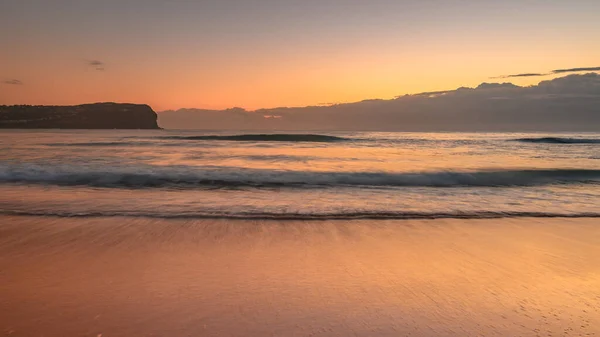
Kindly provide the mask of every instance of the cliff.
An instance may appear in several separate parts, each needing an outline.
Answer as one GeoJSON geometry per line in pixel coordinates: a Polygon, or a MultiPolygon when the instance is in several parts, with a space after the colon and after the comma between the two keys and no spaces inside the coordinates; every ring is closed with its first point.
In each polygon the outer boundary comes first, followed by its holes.
{"type": "Polygon", "coordinates": [[[27,129],[151,129],[159,129],[157,122],[157,115],[150,106],[137,104],[101,103],[72,106],[30,106],[26,105],[6,106],[0,106],[0,128],[27,129]]]}

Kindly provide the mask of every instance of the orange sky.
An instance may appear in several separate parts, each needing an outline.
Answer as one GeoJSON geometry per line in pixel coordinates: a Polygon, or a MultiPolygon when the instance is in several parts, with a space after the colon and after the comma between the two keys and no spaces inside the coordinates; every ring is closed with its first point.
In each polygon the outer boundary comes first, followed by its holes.
{"type": "MultiPolygon", "coordinates": [[[[255,1],[257,5],[242,12],[237,1],[188,3],[176,2],[170,7],[145,3],[149,8],[138,11],[135,6],[121,8],[115,0],[95,5],[73,5],[61,11],[60,0],[51,9],[41,1],[31,1],[26,4],[0,4],[0,13],[9,13],[0,25],[6,46],[0,53],[0,81],[19,80],[23,85],[0,84],[0,104],[75,104],[102,101],[148,103],[157,111],[185,107],[208,108],[243,107],[249,109],[356,101],[369,98],[390,98],[402,94],[451,89],[463,86],[475,86],[495,76],[531,72],[547,72],[553,69],[600,66],[600,44],[596,42],[600,33],[600,1],[571,1],[569,6],[554,1],[508,2],[500,5],[491,2],[447,1],[436,6],[410,1],[376,0],[370,7],[361,2],[336,0],[296,2],[255,1]],[[102,65],[90,66],[91,60],[98,60],[102,65]]],[[[529,85],[551,77],[510,78],[514,84],[529,85]]]]}

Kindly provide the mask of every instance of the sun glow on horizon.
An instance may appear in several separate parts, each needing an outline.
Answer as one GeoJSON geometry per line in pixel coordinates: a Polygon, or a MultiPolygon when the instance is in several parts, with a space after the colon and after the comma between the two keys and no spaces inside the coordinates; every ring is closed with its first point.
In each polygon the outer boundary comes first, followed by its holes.
{"type": "Polygon", "coordinates": [[[600,3],[581,0],[570,3],[477,2],[432,4],[410,1],[375,0],[370,2],[331,0],[298,4],[287,1],[265,0],[252,5],[236,0],[218,2],[174,2],[168,5],[152,0],[140,11],[134,0],[128,5],[111,0],[101,3],[73,3],[59,0],[51,6],[40,0],[24,3],[0,3],[0,13],[6,13],[0,23],[0,31],[12,31],[0,56],[0,104],[48,104],[62,105],[109,101],[150,104],[157,111],[184,108],[221,109],[240,106],[247,110],[280,107],[315,106],[323,102],[346,103],[372,99],[391,99],[401,95],[477,86],[483,82],[510,82],[525,87],[563,74],[540,77],[490,78],[509,74],[538,73],[569,67],[597,66],[600,59],[600,45],[593,43],[600,34],[600,23],[594,14],[600,12],[600,3]]]}

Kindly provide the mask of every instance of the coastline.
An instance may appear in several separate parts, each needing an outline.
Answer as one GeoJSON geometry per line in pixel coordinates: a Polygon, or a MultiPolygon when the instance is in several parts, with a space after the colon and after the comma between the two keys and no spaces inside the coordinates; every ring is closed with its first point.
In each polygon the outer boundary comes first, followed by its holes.
{"type": "Polygon", "coordinates": [[[12,336],[67,335],[96,336],[269,336],[396,336],[400,335],[497,336],[571,335],[600,333],[600,230],[597,219],[537,218],[470,220],[455,219],[419,220],[270,221],[250,220],[170,220],[135,218],[57,218],[0,216],[0,331],[12,336]]]}

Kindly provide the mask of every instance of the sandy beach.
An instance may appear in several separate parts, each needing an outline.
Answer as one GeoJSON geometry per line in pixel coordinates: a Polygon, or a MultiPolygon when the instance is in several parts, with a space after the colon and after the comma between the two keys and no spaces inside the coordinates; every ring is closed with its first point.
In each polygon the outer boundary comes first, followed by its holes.
{"type": "Polygon", "coordinates": [[[0,217],[0,333],[9,336],[407,336],[590,336],[600,334],[600,229],[597,219],[520,219],[397,221],[297,221],[158,220],[138,218],[78,218],[0,217]]]}
{"type": "Polygon", "coordinates": [[[541,1],[307,0],[103,0],[0,0],[0,309],[0,337],[509,337],[600,336],[600,42],[600,0],[541,1]]]}

